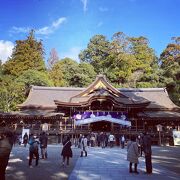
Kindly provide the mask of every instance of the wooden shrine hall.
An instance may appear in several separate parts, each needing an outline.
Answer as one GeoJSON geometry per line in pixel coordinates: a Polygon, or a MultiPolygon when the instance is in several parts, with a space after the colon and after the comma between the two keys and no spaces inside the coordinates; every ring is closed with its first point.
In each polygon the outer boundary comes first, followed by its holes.
{"type": "Polygon", "coordinates": [[[72,136],[84,133],[85,134],[92,132],[110,132],[117,135],[123,134],[127,135],[134,134],[149,130],[155,137],[157,133],[157,125],[161,124],[163,128],[163,132],[165,135],[170,133],[173,128],[180,130],[180,107],[177,106],[171,101],[165,88],[115,88],[109,83],[104,75],[98,75],[93,83],[86,88],[64,87],[52,87],[32,86],[26,101],[20,105],[18,105],[19,111],[7,113],[0,113],[0,126],[4,123],[20,133],[23,128],[29,128],[31,133],[38,133],[45,131],[50,135],[58,135],[71,134],[72,136]]]}

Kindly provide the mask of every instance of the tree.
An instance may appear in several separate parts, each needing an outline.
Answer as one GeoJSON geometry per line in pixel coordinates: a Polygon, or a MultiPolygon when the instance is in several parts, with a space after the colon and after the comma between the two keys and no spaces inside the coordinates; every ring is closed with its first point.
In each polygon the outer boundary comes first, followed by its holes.
{"type": "Polygon", "coordinates": [[[1,76],[0,81],[0,87],[1,85],[0,92],[0,109],[4,111],[4,112],[8,112],[16,109],[16,105],[22,103],[22,102],[24,99],[24,87],[22,83],[17,83],[14,78],[14,77],[7,75],[3,76],[1,76]]]}
{"type": "Polygon", "coordinates": [[[108,60],[106,63],[106,67],[108,67],[106,71],[106,75],[114,85],[115,86],[123,86],[126,82],[127,84],[128,80],[132,73],[133,64],[133,60],[134,56],[129,53],[129,44],[128,37],[122,32],[118,32],[114,34],[112,38],[112,42],[110,44],[108,60]]]}
{"type": "Polygon", "coordinates": [[[94,68],[91,64],[82,62],[83,63],[80,63],[78,67],[78,71],[74,75],[72,82],[72,85],[78,87],[85,87],[92,83],[95,78],[96,74],[94,70],[94,68]]]}
{"type": "Polygon", "coordinates": [[[4,72],[7,74],[17,76],[21,75],[24,71],[31,69],[37,70],[40,71],[45,71],[45,64],[43,58],[44,52],[43,48],[42,43],[41,41],[37,41],[34,36],[34,32],[35,31],[31,30],[26,40],[17,40],[11,57],[4,65],[4,72]]]}
{"type": "Polygon", "coordinates": [[[55,86],[73,86],[74,84],[74,79],[73,81],[74,76],[78,71],[78,63],[75,61],[69,58],[64,58],[57,62],[49,73],[50,77],[54,83],[55,86]]]}
{"type": "Polygon", "coordinates": [[[55,64],[54,65],[52,68],[51,70],[50,68],[49,75],[50,78],[53,82],[54,86],[58,86],[57,87],[59,86],[62,87],[60,86],[64,86],[68,83],[65,82],[65,78],[62,70],[63,66],[61,62],[60,61],[55,64]]]}
{"type": "Polygon", "coordinates": [[[49,77],[47,73],[38,71],[36,70],[31,70],[31,69],[26,71],[16,79],[16,82],[20,83],[24,85],[24,94],[27,96],[29,93],[29,91],[32,85],[39,86],[53,86],[53,82],[49,79],[49,77]]]}
{"type": "Polygon", "coordinates": [[[88,44],[87,49],[83,50],[79,55],[81,62],[86,62],[91,64],[94,68],[97,74],[98,73],[104,73],[106,67],[105,66],[106,61],[109,54],[109,42],[107,41],[105,36],[101,35],[96,35],[91,38],[89,43],[88,44]]]}
{"type": "Polygon", "coordinates": [[[157,87],[158,85],[159,78],[158,73],[158,60],[153,49],[149,47],[149,42],[147,38],[142,36],[138,37],[133,37],[129,38],[130,44],[130,53],[134,55],[133,68],[133,72],[131,78],[131,83],[130,83],[132,87],[143,87],[141,86],[148,87],[157,87]],[[140,76],[135,76],[138,74],[140,76]]]}
{"type": "Polygon", "coordinates": [[[53,48],[52,50],[51,48],[50,57],[48,59],[48,69],[52,69],[53,66],[59,61],[59,57],[57,52],[55,48],[53,48]]]}
{"type": "Polygon", "coordinates": [[[169,43],[163,52],[161,53],[160,58],[161,68],[163,71],[164,83],[171,98],[176,104],[180,105],[180,93],[179,95],[180,89],[180,37],[173,37],[172,39],[172,43],[169,43]]]}

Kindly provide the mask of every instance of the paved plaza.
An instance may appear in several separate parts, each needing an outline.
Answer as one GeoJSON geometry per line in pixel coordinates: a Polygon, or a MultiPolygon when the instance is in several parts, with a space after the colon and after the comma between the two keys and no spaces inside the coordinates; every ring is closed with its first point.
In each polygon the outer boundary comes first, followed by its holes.
{"type": "Polygon", "coordinates": [[[108,148],[103,149],[99,147],[92,147],[88,148],[88,157],[80,157],[80,150],[76,147],[72,146],[73,153],[73,157],[70,162],[70,166],[64,167],[61,166],[61,160],[60,153],[63,145],[48,145],[48,159],[44,160],[40,159],[38,166],[33,165],[33,168],[29,168],[28,163],[28,147],[17,146],[13,147],[13,148],[9,162],[6,172],[6,179],[9,180],[40,180],[41,178],[44,180],[63,180],[67,179],[72,180],[137,180],[135,179],[142,180],[140,179],[147,180],[151,179],[154,180],[168,180],[170,179],[174,180],[179,179],[180,175],[180,147],[153,147],[153,175],[148,175],[144,174],[145,168],[144,157],[139,158],[140,162],[138,166],[138,170],[141,174],[129,174],[128,169],[129,164],[126,159],[126,148],[122,149],[118,147],[108,148]]]}

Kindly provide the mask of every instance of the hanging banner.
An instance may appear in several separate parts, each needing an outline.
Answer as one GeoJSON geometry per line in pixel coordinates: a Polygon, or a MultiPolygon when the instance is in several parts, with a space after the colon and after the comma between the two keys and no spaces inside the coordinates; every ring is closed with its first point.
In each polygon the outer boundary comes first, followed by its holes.
{"type": "Polygon", "coordinates": [[[174,130],[173,131],[173,135],[174,145],[180,145],[180,131],[174,130]]]}
{"type": "Polygon", "coordinates": [[[114,123],[120,124],[126,126],[131,126],[131,122],[129,120],[128,122],[127,116],[126,114],[119,112],[85,112],[81,114],[79,113],[74,114],[73,118],[75,119],[75,125],[80,125],[87,124],[100,121],[108,121],[114,123]]]}

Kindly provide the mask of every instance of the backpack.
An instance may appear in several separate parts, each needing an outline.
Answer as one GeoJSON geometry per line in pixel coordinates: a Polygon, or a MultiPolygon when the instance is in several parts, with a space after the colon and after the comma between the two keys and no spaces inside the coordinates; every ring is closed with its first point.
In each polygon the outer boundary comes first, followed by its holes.
{"type": "Polygon", "coordinates": [[[38,143],[39,142],[35,141],[32,146],[33,146],[33,151],[38,151],[38,143]]]}

